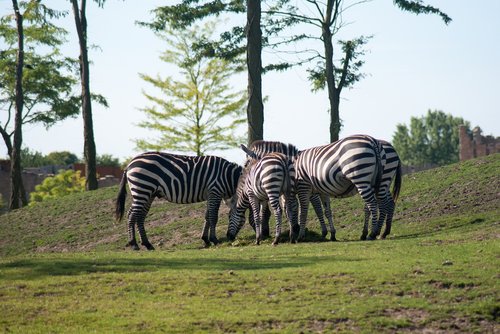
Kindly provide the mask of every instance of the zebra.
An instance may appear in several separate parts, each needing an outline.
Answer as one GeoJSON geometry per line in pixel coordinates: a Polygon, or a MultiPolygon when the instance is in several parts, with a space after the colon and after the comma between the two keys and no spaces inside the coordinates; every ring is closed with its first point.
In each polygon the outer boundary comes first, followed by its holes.
{"type": "MultiPolygon", "coordinates": [[[[275,152],[283,154],[293,161],[294,161],[299,152],[298,148],[291,144],[287,144],[276,141],[270,141],[258,140],[251,143],[248,148],[243,145],[240,146],[250,159],[260,159],[266,154],[275,152]]],[[[261,221],[262,237],[265,238],[270,237],[269,224],[271,213],[268,206],[266,206],[262,214],[261,221]]],[[[250,211],[250,224],[255,230],[254,220],[252,211],[250,211]]],[[[295,233],[298,233],[298,223],[293,226],[295,233]]]]}
{"type": "Polygon", "coordinates": [[[285,155],[277,152],[264,155],[260,160],[255,159],[248,161],[239,182],[237,190],[232,201],[233,205],[230,211],[229,222],[227,236],[229,240],[233,240],[245,221],[245,210],[250,207],[255,221],[256,240],[256,244],[259,244],[262,238],[261,231],[261,213],[267,205],[268,200],[275,214],[276,222],[275,238],[272,244],[277,246],[281,232],[282,211],[280,203],[280,197],[283,193],[289,215],[290,229],[290,241],[294,242],[295,238],[293,233],[292,224],[297,224],[297,201],[293,191],[295,187],[295,170],[292,161],[285,155]]]}
{"type": "MultiPolygon", "coordinates": [[[[276,141],[268,141],[258,140],[250,144],[248,148],[243,145],[240,146],[247,154],[250,158],[259,159],[266,154],[273,152],[277,152],[285,154],[290,160],[295,161],[300,152],[296,146],[276,141]]],[[[322,229],[322,237],[325,238],[328,232],[325,224],[322,206],[323,202],[325,206],[325,212],[330,225],[330,231],[334,231],[333,222],[331,211],[326,208],[326,205],[329,205],[329,197],[327,196],[322,198],[318,193],[312,193],[310,200],[320,222],[322,229]]],[[[269,236],[269,226],[270,212],[267,207],[263,214],[261,223],[262,225],[263,236],[265,237],[269,236]]],[[[299,233],[299,225],[294,223],[293,228],[295,233],[299,233]]],[[[336,242],[335,232],[331,232],[331,240],[336,242]]],[[[253,217],[254,216],[250,215],[250,224],[254,227],[252,223],[253,217]]]]}
{"type": "Polygon", "coordinates": [[[120,183],[118,196],[116,200],[115,217],[119,222],[123,217],[126,195],[126,183],[128,182],[132,198],[131,206],[128,212],[128,232],[129,240],[127,245],[135,250],[139,249],[135,235],[135,227],[136,223],[140,236],[142,245],[149,250],[155,250],[148,240],[144,226],[144,220],[155,197],[163,198],[170,202],[186,204],[207,201],[207,206],[202,236],[205,246],[209,247],[210,243],[218,244],[215,231],[221,200],[230,198],[234,195],[243,167],[216,156],[188,156],[157,152],[147,152],[134,157],[125,169],[120,183]]]}
{"type": "MultiPolygon", "coordinates": [[[[395,204],[399,196],[402,184],[402,166],[401,161],[394,147],[388,142],[383,140],[377,139],[382,148],[381,152],[383,169],[382,178],[379,190],[376,195],[377,200],[379,204],[379,212],[377,229],[379,233],[385,220],[386,227],[381,237],[384,240],[390,233],[392,224],[392,220],[395,209],[395,204]],[[391,195],[390,187],[394,179],[394,185],[391,195]]],[[[364,211],[365,215],[362,235],[359,239],[366,240],[368,233],[368,224],[371,214],[370,209],[365,202],[364,211]]],[[[322,203],[325,209],[325,214],[331,226],[333,226],[332,215],[329,196],[322,196],[322,203]]],[[[316,211],[319,216],[323,214],[321,205],[316,211]]],[[[352,195],[356,193],[355,188],[352,195]]],[[[325,230],[324,224],[323,229],[325,230]]]]}
{"type": "Polygon", "coordinates": [[[327,196],[339,198],[346,197],[359,193],[367,206],[372,218],[372,230],[368,238],[373,240],[380,233],[378,229],[378,206],[376,195],[379,191],[383,174],[383,166],[386,162],[385,155],[381,156],[382,148],[380,142],[368,135],[354,135],[342,139],[333,143],[304,150],[300,152],[295,162],[297,177],[297,193],[300,205],[300,214],[299,221],[300,229],[298,239],[304,239],[309,199],[312,193],[319,193],[323,199],[327,196]]]}

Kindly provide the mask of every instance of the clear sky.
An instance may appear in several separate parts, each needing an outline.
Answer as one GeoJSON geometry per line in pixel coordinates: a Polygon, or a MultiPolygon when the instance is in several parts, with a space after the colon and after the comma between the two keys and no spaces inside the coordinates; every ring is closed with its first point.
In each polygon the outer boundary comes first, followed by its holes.
{"type": "MultiPolygon", "coordinates": [[[[342,137],[352,134],[365,133],[382,139],[391,140],[398,123],[409,123],[411,116],[424,116],[428,109],[438,109],[469,121],[472,126],[480,126],[485,134],[500,135],[500,22],[500,0],[487,0],[474,2],[462,0],[423,1],[439,8],[454,20],[447,26],[438,16],[428,15],[417,16],[398,10],[390,0],[375,0],[355,7],[346,13],[344,20],[349,23],[342,32],[342,38],[352,38],[361,35],[374,35],[366,47],[365,64],[361,70],[368,75],[353,88],[343,92],[341,101],[342,137]]],[[[176,3],[171,1],[108,0],[102,10],[88,0],[88,35],[91,43],[101,48],[91,50],[91,90],[104,95],[110,104],[109,109],[93,105],[94,129],[98,154],[110,154],[123,160],[136,154],[133,138],[150,138],[152,133],[135,125],[145,118],[139,109],[147,103],[142,90],[151,92],[151,88],[139,78],[138,73],[153,75],[176,75],[158,58],[165,45],[150,30],[137,26],[134,21],[151,19],[150,11],[160,5],[176,3]]],[[[263,78],[263,94],[268,97],[265,107],[264,139],[293,143],[300,149],[329,143],[329,125],[327,91],[312,93],[305,69],[295,69],[287,72],[267,74],[263,78]]],[[[83,121],[80,117],[59,123],[47,130],[41,125],[24,127],[24,146],[46,154],[55,151],[69,151],[83,157],[83,121]]],[[[58,23],[70,31],[69,42],[63,52],[74,57],[78,56],[77,38],[71,11],[69,16],[58,23]]],[[[241,150],[211,152],[236,162],[241,162],[245,156],[241,150]]],[[[49,7],[71,10],[69,1],[50,0],[49,7]]],[[[11,12],[12,3],[8,0],[0,0],[0,16],[11,12]]],[[[242,75],[234,81],[235,90],[246,89],[246,77],[242,75]]],[[[7,157],[3,141],[0,146],[0,157],[7,157]]]]}

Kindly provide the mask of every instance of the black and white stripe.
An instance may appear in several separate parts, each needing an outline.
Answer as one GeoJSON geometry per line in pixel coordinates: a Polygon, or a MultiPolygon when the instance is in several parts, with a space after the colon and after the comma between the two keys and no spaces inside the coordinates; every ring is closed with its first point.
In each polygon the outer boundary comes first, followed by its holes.
{"type": "MultiPolygon", "coordinates": [[[[372,231],[369,238],[373,239],[379,234],[377,194],[380,188],[382,180],[383,167],[386,162],[385,156],[381,156],[382,148],[380,142],[369,136],[363,135],[351,136],[330,144],[300,151],[295,163],[297,175],[297,192],[300,204],[300,226],[299,239],[304,238],[309,200],[312,194],[317,193],[321,196],[325,204],[329,205],[328,197],[347,197],[359,193],[365,202],[372,217],[372,231]]],[[[332,219],[329,217],[332,235],[334,239],[335,232],[332,219]]],[[[331,210],[327,207],[327,212],[331,214],[331,210]]]]}
{"type": "Polygon", "coordinates": [[[128,182],[132,198],[132,203],[128,213],[128,226],[129,240],[128,245],[135,249],[139,249],[135,235],[135,227],[136,223],[141,239],[141,243],[148,249],[154,249],[147,238],[144,226],[145,218],[155,197],[163,198],[170,202],[183,204],[207,201],[207,207],[202,237],[207,247],[211,242],[218,243],[215,232],[221,200],[230,198],[234,195],[242,169],[241,166],[216,156],[187,156],[156,152],[147,152],[134,157],[126,168],[121,181],[119,193],[116,202],[116,217],[119,221],[123,217],[126,194],[126,183],[128,182]]]}
{"type": "MultiPolygon", "coordinates": [[[[231,210],[227,235],[229,240],[233,240],[245,221],[245,212],[247,208],[251,208],[255,221],[256,239],[256,243],[259,244],[262,238],[261,223],[261,214],[269,203],[275,214],[276,224],[275,238],[272,245],[277,245],[281,233],[282,211],[279,198],[282,194],[285,198],[285,204],[290,215],[288,222],[297,224],[297,201],[294,193],[295,183],[295,171],[293,163],[286,155],[279,153],[272,153],[264,155],[259,161],[255,159],[248,162],[240,179],[231,210]]],[[[290,239],[294,242],[293,230],[294,229],[290,228],[290,239]]]]}

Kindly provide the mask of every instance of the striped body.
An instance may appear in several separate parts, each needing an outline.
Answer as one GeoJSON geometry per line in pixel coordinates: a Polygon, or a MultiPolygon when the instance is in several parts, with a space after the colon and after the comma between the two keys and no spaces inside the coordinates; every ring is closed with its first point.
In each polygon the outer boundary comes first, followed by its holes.
{"type": "MultiPolygon", "coordinates": [[[[381,148],[380,143],[370,136],[362,135],[357,135],[344,138],[334,143],[304,150],[300,152],[295,162],[297,177],[297,192],[300,204],[300,226],[299,239],[304,237],[307,216],[308,204],[311,194],[316,193],[321,195],[325,203],[330,202],[325,199],[329,197],[343,198],[359,193],[365,202],[372,216],[372,233],[369,238],[374,238],[378,233],[378,206],[376,198],[382,179],[383,166],[386,162],[381,156],[381,148]]],[[[336,232],[333,228],[332,236],[336,232]]]]}
{"type": "MultiPolygon", "coordinates": [[[[261,211],[266,207],[268,202],[273,209],[276,219],[276,229],[275,238],[273,244],[277,244],[281,231],[282,211],[280,203],[280,196],[284,195],[286,204],[291,215],[289,222],[297,221],[297,205],[294,194],[295,182],[295,172],[294,165],[288,157],[280,153],[271,153],[263,156],[261,160],[254,160],[247,164],[241,178],[233,201],[234,205],[230,213],[230,220],[228,228],[228,238],[233,240],[244,223],[245,218],[244,214],[247,208],[251,208],[255,220],[256,240],[256,244],[260,243],[262,237],[261,232],[261,211]]],[[[293,239],[291,228],[291,239],[293,239]]]]}
{"type": "Polygon", "coordinates": [[[153,248],[147,239],[144,227],[144,220],[155,197],[163,198],[170,202],[183,204],[207,201],[207,208],[205,222],[202,237],[206,245],[218,242],[215,233],[219,207],[221,200],[233,197],[242,168],[237,165],[217,156],[186,156],[156,152],[148,152],[137,156],[127,166],[123,176],[117,201],[117,218],[121,219],[123,215],[125,195],[126,197],[125,184],[127,180],[128,182],[132,198],[132,203],[128,213],[129,229],[129,245],[133,247],[138,248],[135,238],[135,224],[137,224],[142,243],[149,249],[153,248]],[[210,228],[210,238],[207,236],[210,228]]]}

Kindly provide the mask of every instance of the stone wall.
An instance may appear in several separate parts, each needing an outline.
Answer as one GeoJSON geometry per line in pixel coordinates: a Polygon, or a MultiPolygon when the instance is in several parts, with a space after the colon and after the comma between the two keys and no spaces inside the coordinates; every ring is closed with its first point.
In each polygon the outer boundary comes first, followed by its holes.
{"type": "Polygon", "coordinates": [[[500,153],[500,137],[488,136],[483,136],[480,127],[475,127],[472,131],[472,135],[467,132],[467,128],[464,126],[459,126],[459,140],[460,144],[459,151],[459,155],[460,161],[463,161],[478,157],[484,156],[497,153],[500,153]]]}

